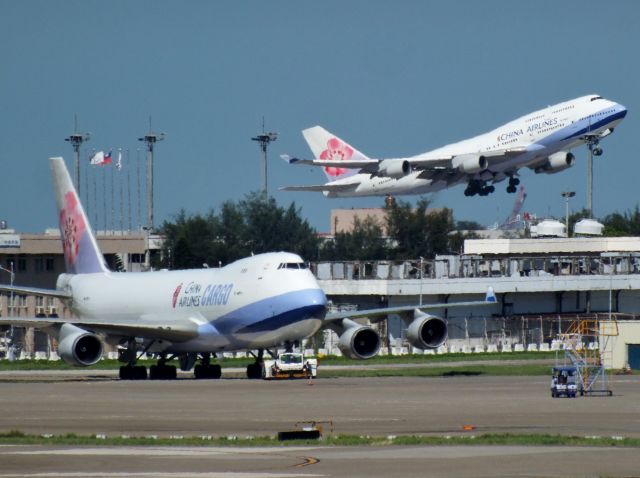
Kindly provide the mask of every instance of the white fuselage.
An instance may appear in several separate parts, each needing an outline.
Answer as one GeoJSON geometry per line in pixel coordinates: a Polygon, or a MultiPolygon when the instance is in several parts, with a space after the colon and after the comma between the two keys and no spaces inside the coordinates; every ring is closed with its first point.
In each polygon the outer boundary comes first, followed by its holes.
{"type": "Polygon", "coordinates": [[[355,197],[364,196],[418,194],[434,192],[475,179],[492,182],[498,182],[516,173],[519,168],[530,166],[560,151],[566,151],[586,143],[583,136],[606,134],[607,130],[613,130],[622,120],[626,114],[626,108],[614,102],[591,95],[550,106],[518,118],[489,132],[412,157],[398,159],[417,160],[426,160],[470,154],[485,154],[490,157],[491,152],[513,149],[523,149],[523,151],[495,164],[489,163],[489,168],[474,175],[460,174],[425,179],[421,170],[415,170],[405,176],[398,179],[368,174],[358,174],[334,181],[329,184],[357,184],[355,190],[324,192],[327,197],[355,197]]]}
{"type": "Polygon", "coordinates": [[[268,253],[245,258],[222,268],[138,273],[102,273],[71,275],[63,274],[58,281],[58,288],[72,293],[71,308],[85,323],[110,321],[114,324],[138,325],[160,324],[169,327],[197,329],[197,337],[186,341],[164,342],[159,348],[168,352],[217,352],[230,350],[274,347],[288,341],[300,340],[314,334],[320,327],[326,311],[326,299],[315,278],[298,255],[287,253],[268,253]]]}

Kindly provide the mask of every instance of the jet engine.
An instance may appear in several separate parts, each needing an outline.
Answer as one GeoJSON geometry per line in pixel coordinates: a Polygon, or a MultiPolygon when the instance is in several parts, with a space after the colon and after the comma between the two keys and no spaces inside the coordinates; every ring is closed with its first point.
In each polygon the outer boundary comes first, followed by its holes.
{"type": "Polygon", "coordinates": [[[407,175],[411,173],[411,166],[409,162],[405,160],[397,159],[387,159],[381,161],[378,166],[378,174],[381,176],[394,178],[398,179],[407,175]]]}
{"type": "Polygon", "coordinates": [[[574,165],[575,161],[575,157],[571,152],[560,151],[549,156],[544,163],[537,165],[534,170],[536,174],[544,173],[549,174],[553,174],[564,170],[574,165]]]}
{"type": "Polygon", "coordinates": [[[64,361],[70,365],[77,366],[87,366],[95,364],[102,356],[103,347],[100,339],[94,334],[69,323],[64,323],[60,329],[59,336],[58,354],[64,361]]]}
{"type": "Polygon", "coordinates": [[[485,156],[477,154],[465,154],[463,155],[455,156],[452,161],[452,166],[456,168],[465,173],[474,174],[484,170],[488,168],[488,162],[485,156]]]}
{"type": "Polygon", "coordinates": [[[374,357],[378,352],[380,348],[380,338],[377,332],[370,327],[358,324],[348,319],[343,319],[342,324],[344,331],[339,335],[338,347],[345,356],[354,359],[368,359],[374,357]]]}
{"type": "Polygon", "coordinates": [[[448,330],[446,322],[441,318],[426,314],[416,310],[414,313],[414,319],[409,325],[407,331],[407,339],[412,346],[421,349],[433,349],[437,348],[443,344],[447,338],[448,330]]]}

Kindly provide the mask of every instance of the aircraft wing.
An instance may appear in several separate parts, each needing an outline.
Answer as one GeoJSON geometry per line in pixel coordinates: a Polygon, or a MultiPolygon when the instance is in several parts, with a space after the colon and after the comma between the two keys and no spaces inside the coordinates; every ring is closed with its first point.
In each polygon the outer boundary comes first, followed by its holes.
{"type": "Polygon", "coordinates": [[[480,301],[453,302],[451,303],[434,303],[391,307],[363,310],[352,310],[326,313],[325,321],[333,321],[345,319],[350,319],[367,318],[373,322],[381,320],[392,314],[398,314],[409,313],[417,310],[424,311],[429,310],[462,307],[475,307],[492,306],[496,304],[497,300],[492,287],[490,287],[487,292],[484,300],[480,301]]]}
{"type": "Polygon", "coordinates": [[[62,299],[68,299],[72,297],[70,293],[64,291],[53,289],[46,289],[30,287],[17,286],[13,286],[2,284],[0,284],[0,291],[18,294],[35,295],[39,296],[56,297],[62,299]]]}
{"type": "Polygon", "coordinates": [[[1,317],[0,326],[32,327],[42,329],[69,323],[88,331],[110,335],[129,337],[138,337],[176,342],[182,342],[198,337],[198,327],[196,323],[187,321],[173,322],[157,321],[157,322],[142,320],[135,323],[130,322],[124,323],[97,321],[88,321],[80,319],[69,319],[50,317],[1,317]]]}
{"type": "Polygon", "coordinates": [[[459,169],[454,166],[455,159],[465,156],[481,156],[487,159],[488,166],[497,164],[527,151],[527,147],[515,147],[510,148],[484,152],[473,153],[462,155],[452,155],[437,157],[425,157],[419,156],[412,158],[407,158],[414,169],[425,170],[435,170],[439,171],[444,170],[459,169]]]}
{"type": "Polygon", "coordinates": [[[325,192],[325,191],[332,192],[330,191],[339,192],[353,190],[359,185],[357,184],[334,184],[328,183],[323,185],[292,186],[279,187],[279,190],[284,191],[308,191],[325,192]]]}

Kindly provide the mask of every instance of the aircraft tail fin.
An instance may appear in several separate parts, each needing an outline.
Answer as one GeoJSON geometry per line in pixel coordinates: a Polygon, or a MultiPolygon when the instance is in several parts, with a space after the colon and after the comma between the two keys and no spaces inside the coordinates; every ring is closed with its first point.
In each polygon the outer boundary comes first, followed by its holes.
{"type": "Polygon", "coordinates": [[[67,273],[75,274],[107,272],[108,270],[79,198],[62,157],[53,157],[49,159],[53,178],[54,190],[59,216],[59,224],[67,273]]]}
{"type": "MultiPolygon", "coordinates": [[[[336,136],[319,126],[314,127],[303,130],[302,133],[315,158],[331,160],[352,160],[369,159],[368,157],[336,136]]],[[[351,176],[358,173],[360,169],[352,169],[336,167],[323,167],[327,178],[331,181],[351,176]]]]}

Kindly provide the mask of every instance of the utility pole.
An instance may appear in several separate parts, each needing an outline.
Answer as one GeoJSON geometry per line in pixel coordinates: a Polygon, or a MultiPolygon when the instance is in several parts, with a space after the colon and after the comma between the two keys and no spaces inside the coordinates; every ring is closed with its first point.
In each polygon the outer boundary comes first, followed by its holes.
{"type": "Polygon", "coordinates": [[[65,139],[65,141],[70,142],[73,148],[75,155],[75,185],[78,195],[80,195],[80,148],[82,144],[90,139],[91,133],[79,133],[77,125],[77,114],[74,117],[74,133],[65,139]]]}
{"type": "Polygon", "coordinates": [[[263,160],[262,191],[266,198],[268,194],[267,165],[267,151],[268,145],[272,142],[277,140],[278,133],[274,132],[264,132],[264,118],[263,116],[262,133],[250,139],[257,142],[260,144],[260,148],[262,152],[263,160]]]}
{"type": "Polygon", "coordinates": [[[156,143],[165,139],[165,133],[153,133],[151,127],[151,117],[149,118],[150,128],[149,134],[137,139],[146,143],[147,147],[147,227],[150,232],[154,226],[153,193],[153,188],[154,184],[153,179],[153,171],[154,147],[156,143]]]}

